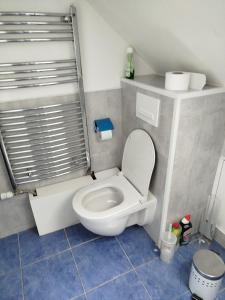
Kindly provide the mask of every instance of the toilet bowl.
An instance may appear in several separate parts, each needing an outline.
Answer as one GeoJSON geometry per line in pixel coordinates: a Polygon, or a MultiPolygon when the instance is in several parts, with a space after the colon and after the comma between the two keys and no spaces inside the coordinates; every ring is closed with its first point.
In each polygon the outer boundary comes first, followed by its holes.
{"type": "Polygon", "coordinates": [[[136,224],[141,225],[150,224],[153,220],[155,213],[157,203],[157,199],[149,190],[149,186],[155,162],[155,152],[153,143],[150,136],[143,130],[138,129],[131,132],[127,139],[124,149],[121,172],[106,179],[97,179],[94,183],[82,188],[75,193],[72,203],[74,210],[83,226],[89,230],[99,235],[112,236],[120,234],[127,227],[136,224]]]}

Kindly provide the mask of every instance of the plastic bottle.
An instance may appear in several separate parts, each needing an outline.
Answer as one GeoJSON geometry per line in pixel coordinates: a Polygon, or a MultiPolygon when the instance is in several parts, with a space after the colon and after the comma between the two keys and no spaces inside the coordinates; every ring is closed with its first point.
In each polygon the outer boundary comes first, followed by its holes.
{"type": "Polygon", "coordinates": [[[175,223],[173,223],[172,226],[172,231],[176,236],[178,241],[179,241],[182,229],[180,224],[177,222],[175,223]]]}
{"type": "Polygon", "coordinates": [[[190,239],[190,237],[192,229],[192,223],[190,222],[191,216],[192,215],[187,215],[181,219],[180,224],[182,229],[180,239],[180,245],[185,245],[189,243],[190,239]]]}
{"type": "Polygon", "coordinates": [[[127,62],[125,70],[125,77],[128,79],[134,79],[134,72],[135,74],[134,66],[133,49],[132,47],[128,47],[127,50],[127,62]]]}

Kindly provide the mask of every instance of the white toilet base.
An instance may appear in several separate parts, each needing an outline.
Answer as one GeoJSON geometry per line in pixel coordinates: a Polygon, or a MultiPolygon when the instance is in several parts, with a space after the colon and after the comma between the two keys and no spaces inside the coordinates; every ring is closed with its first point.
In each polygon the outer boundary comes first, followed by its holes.
{"type": "Polygon", "coordinates": [[[143,226],[152,222],[155,214],[157,204],[157,200],[153,194],[149,192],[148,200],[140,206],[138,206],[138,211],[131,213],[129,210],[129,214],[123,216],[117,217],[116,216],[109,219],[100,220],[88,219],[80,216],[80,220],[81,224],[89,230],[96,234],[106,236],[113,236],[121,234],[127,227],[137,224],[138,225],[143,226]]]}

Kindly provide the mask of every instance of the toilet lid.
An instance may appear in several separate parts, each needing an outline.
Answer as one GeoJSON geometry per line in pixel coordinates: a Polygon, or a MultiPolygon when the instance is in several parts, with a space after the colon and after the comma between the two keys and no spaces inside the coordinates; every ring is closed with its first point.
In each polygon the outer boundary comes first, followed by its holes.
{"type": "Polygon", "coordinates": [[[150,181],[155,163],[155,151],[153,143],[151,138],[144,130],[138,129],[131,132],[126,141],[123,154],[122,165],[122,172],[125,177],[131,182],[142,195],[145,196],[148,194],[150,181]]]}

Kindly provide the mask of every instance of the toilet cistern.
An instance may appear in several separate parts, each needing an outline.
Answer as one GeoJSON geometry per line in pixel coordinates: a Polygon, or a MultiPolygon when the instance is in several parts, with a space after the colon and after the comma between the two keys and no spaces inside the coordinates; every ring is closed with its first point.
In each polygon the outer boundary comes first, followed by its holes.
{"type": "Polygon", "coordinates": [[[72,203],[74,211],[78,216],[80,221],[84,227],[97,234],[109,236],[119,235],[127,227],[135,224],[142,225],[149,224],[153,221],[157,204],[157,200],[153,194],[149,191],[149,186],[155,163],[155,149],[151,138],[144,130],[136,129],[130,133],[125,144],[122,161],[122,167],[121,172],[106,179],[98,179],[92,184],[82,188],[75,193],[72,203]]]}

